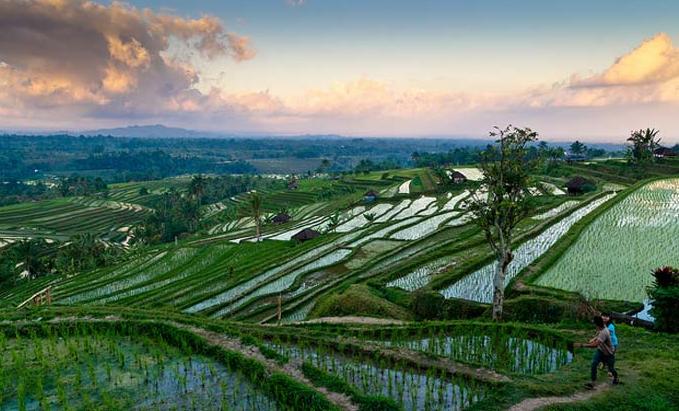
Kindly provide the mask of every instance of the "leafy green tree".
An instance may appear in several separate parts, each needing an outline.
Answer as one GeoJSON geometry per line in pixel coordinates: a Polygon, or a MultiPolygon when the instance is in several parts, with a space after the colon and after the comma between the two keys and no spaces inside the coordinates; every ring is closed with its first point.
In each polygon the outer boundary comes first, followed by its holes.
{"type": "Polygon", "coordinates": [[[491,137],[497,138],[495,145],[491,145],[482,153],[480,167],[483,172],[482,187],[489,192],[486,199],[475,191],[467,204],[474,221],[483,230],[486,240],[496,256],[496,267],[493,280],[493,299],[492,318],[497,321],[502,319],[506,271],[513,258],[514,232],[517,225],[528,213],[530,209],[529,201],[531,197],[529,191],[531,179],[529,173],[536,163],[526,159],[527,145],[538,138],[538,133],[528,128],[517,128],[510,125],[503,129],[497,127],[490,133],[491,137]]]}
{"type": "Polygon", "coordinates": [[[0,250],[0,290],[6,286],[10,286],[14,284],[17,280],[17,276],[16,263],[17,265],[16,257],[10,246],[0,250]]]}
{"type": "Polygon", "coordinates": [[[329,159],[325,158],[323,158],[316,172],[323,173],[327,172],[331,165],[331,161],[329,159]]]}
{"type": "Polygon", "coordinates": [[[650,313],[655,319],[655,327],[662,331],[675,333],[679,332],[679,318],[677,315],[679,308],[679,269],[667,266],[658,268],[653,272],[654,280],[653,285],[647,288],[647,292],[653,303],[650,313]]]}
{"type": "Polygon", "coordinates": [[[583,155],[585,154],[587,149],[586,145],[581,142],[577,140],[571,144],[570,147],[570,152],[574,155],[583,155]]]}
{"type": "Polygon", "coordinates": [[[659,147],[661,139],[657,137],[659,130],[646,128],[648,129],[643,129],[632,131],[631,135],[627,140],[631,145],[628,149],[628,156],[632,162],[640,165],[645,163],[652,162],[654,158],[653,153],[654,150],[659,147]]]}

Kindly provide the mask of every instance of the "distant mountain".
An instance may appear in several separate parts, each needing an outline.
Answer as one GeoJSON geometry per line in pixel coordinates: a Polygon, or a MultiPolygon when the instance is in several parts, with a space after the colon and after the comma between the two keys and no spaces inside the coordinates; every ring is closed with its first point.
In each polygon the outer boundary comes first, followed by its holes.
{"type": "Polygon", "coordinates": [[[212,138],[219,137],[223,137],[224,135],[216,133],[191,130],[173,127],[167,127],[163,125],[158,124],[154,125],[137,125],[117,128],[101,129],[83,131],[79,134],[91,136],[98,135],[121,137],[156,138],[189,138],[208,137],[212,138]]]}

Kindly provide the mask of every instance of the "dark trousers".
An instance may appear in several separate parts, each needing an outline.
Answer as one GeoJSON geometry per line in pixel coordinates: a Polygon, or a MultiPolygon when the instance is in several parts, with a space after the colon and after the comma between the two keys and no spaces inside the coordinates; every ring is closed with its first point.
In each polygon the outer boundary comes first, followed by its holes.
{"type": "Polygon", "coordinates": [[[615,355],[605,355],[601,350],[597,349],[594,354],[592,361],[591,368],[591,378],[592,382],[595,382],[597,378],[597,371],[599,363],[604,363],[607,367],[610,373],[613,375],[614,381],[617,381],[618,377],[617,371],[615,369],[615,355]]]}

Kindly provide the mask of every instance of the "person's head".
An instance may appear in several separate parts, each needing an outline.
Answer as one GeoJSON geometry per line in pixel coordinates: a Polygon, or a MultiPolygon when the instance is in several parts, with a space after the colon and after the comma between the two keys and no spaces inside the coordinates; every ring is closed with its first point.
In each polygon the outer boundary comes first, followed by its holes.
{"type": "Polygon", "coordinates": [[[611,323],[611,318],[610,313],[606,312],[604,313],[602,313],[601,316],[605,324],[607,325],[611,323]]]}
{"type": "Polygon", "coordinates": [[[596,315],[598,316],[594,316],[593,321],[594,325],[599,329],[604,328],[604,322],[602,318],[602,316],[596,315]]]}

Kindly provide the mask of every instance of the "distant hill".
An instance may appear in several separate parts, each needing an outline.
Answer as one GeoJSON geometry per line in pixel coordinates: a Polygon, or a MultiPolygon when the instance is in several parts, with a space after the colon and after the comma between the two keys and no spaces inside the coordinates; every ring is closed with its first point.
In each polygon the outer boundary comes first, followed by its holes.
{"type": "Polygon", "coordinates": [[[193,138],[204,137],[222,137],[225,135],[211,132],[198,131],[180,128],[172,127],[157,124],[155,125],[136,125],[124,127],[83,131],[77,134],[88,135],[99,135],[119,137],[157,138],[185,138],[189,137],[193,138]]]}

